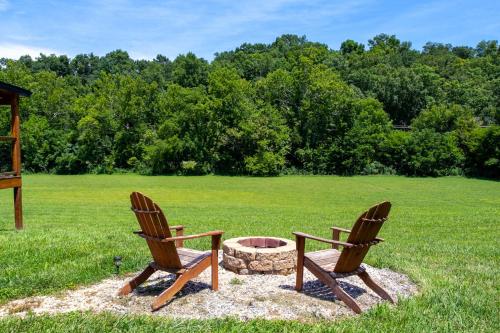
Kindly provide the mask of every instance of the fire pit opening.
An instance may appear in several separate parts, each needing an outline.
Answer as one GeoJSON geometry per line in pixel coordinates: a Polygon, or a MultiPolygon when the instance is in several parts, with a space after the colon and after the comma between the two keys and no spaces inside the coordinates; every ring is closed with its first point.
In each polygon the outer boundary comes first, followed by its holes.
{"type": "Polygon", "coordinates": [[[271,237],[257,237],[242,237],[225,240],[223,244],[223,264],[225,268],[238,274],[272,274],[287,275],[295,272],[296,262],[296,249],[295,242],[287,239],[271,237]]]}
{"type": "Polygon", "coordinates": [[[244,238],[246,239],[239,240],[238,243],[246,247],[261,248],[275,248],[279,247],[284,246],[287,244],[285,241],[279,239],[269,238],[244,238]]]}

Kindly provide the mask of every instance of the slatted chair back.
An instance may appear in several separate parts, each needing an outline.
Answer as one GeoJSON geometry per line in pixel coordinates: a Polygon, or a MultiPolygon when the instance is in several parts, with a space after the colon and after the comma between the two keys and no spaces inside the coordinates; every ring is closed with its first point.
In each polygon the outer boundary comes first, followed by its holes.
{"type": "MultiPolygon", "coordinates": [[[[137,218],[139,224],[144,235],[160,239],[168,238],[172,237],[167,220],[160,207],[155,203],[151,199],[139,192],[133,192],[130,197],[131,199],[132,208],[137,218]]],[[[161,242],[157,240],[149,238],[145,238],[155,262],[159,266],[164,269],[178,269],[183,268],[174,242],[161,242]]]]}
{"type": "Polygon", "coordinates": [[[381,227],[388,217],[391,206],[391,202],[383,202],[372,207],[361,215],[356,222],[350,232],[347,242],[356,245],[350,248],[345,247],[341,253],[334,269],[334,272],[339,273],[344,273],[351,272],[359,268],[371,245],[374,245],[378,243],[377,235],[381,227]]]}

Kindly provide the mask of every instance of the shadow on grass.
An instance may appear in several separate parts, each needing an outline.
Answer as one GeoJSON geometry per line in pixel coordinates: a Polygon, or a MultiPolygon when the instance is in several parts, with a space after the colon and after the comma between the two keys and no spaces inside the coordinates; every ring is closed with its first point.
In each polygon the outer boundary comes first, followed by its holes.
{"type": "MultiPolygon", "coordinates": [[[[303,287],[302,293],[309,296],[317,298],[323,300],[334,301],[339,299],[333,294],[332,290],[320,281],[318,280],[304,282],[303,287]]],[[[366,290],[346,282],[338,281],[342,289],[349,295],[353,298],[357,298],[366,292],[366,290]]],[[[295,287],[290,285],[280,285],[280,288],[290,290],[295,290],[295,287]]]]}

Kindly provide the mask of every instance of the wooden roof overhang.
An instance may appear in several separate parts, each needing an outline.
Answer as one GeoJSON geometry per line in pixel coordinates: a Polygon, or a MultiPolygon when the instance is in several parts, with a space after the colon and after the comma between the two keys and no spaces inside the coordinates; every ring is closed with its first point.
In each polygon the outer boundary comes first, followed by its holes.
{"type": "Polygon", "coordinates": [[[17,86],[13,85],[0,81],[0,105],[10,105],[13,97],[18,96],[23,96],[28,97],[32,95],[31,91],[22,88],[17,86]]]}

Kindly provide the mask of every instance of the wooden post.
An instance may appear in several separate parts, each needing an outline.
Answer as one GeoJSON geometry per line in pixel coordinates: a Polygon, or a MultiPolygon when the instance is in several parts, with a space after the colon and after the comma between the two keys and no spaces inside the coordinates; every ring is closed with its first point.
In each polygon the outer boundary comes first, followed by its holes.
{"type": "MultiPolygon", "coordinates": [[[[183,227],[181,228],[176,229],[176,237],[179,237],[184,235],[184,232],[183,227]]],[[[178,248],[182,248],[183,246],[183,240],[181,239],[182,240],[177,240],[176,243],[176,247],[178,248]]]]}
{"type": "MultiPolygon", "coordinates": [[[[11,100],[11,136],[16,138],[15,139],[12,144],[12,170],[16,176],[21,176],[21,156],[20,133],[20,123],[19,100],[19,95],[14,95],[11,100]]],[[[20,187],[14,187],[14,205],[15,223],[15,227],[19,230],[23,228],[22,207],[22,188],[20,183],[20,187]]]]}
{"type": "Polygon", "coordinates": [[[214,235],[212,236],[211,257],[211,270],[212,286],[212,290],[217,292],[218,288],[218,253],[220,246],[221,234],[217,234],[219,235],[214,235]]]}
{"type": "Polygon", "coordinates": [[[295,288],[297,291],[301,291],[303,287],[304,261],[305,249],[305,239],[304,237],[300,237],[296,235],[296,243],[297,257],[296,278],[296,286],[295,288]]]}
{"type": "MultiPolygon", "coordinates": [[[[340,230],[334,228],[333,230],[332,228],[332,240],[339,241],[340,241],[340,230]]],[[[332,248],[338,250],[339,248],[338,244],[336,244],[332,243],[332,248]]]]}

